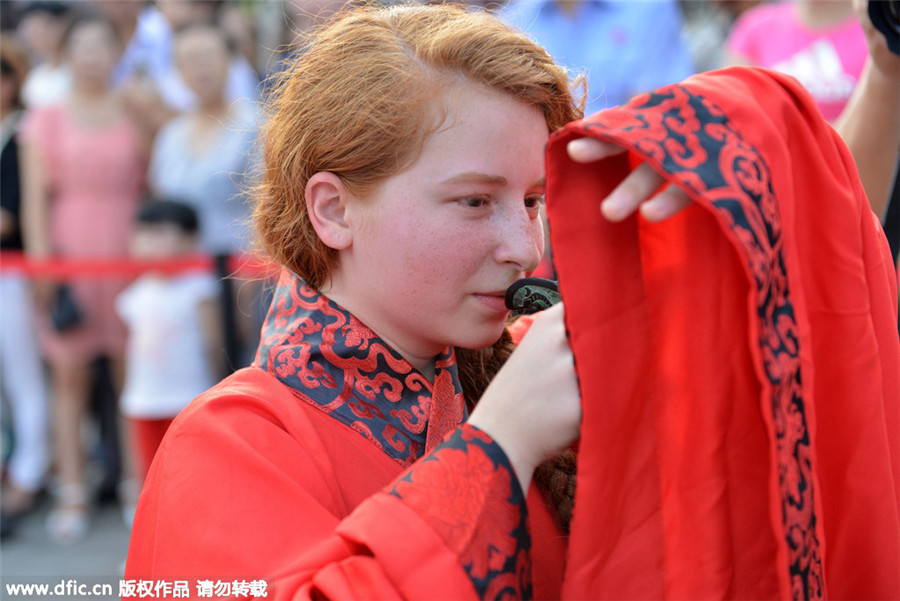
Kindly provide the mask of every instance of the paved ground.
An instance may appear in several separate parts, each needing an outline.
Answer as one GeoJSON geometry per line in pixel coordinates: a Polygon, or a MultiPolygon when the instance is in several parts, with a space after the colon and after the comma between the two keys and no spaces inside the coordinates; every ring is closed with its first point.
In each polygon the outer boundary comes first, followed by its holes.
{"type": "Polygon", "coordinates": [[[92,516],[92,527],[86,538],[72,545],[62,546],[53,542],[47,535],[44,524],[51,502],[45,498],[36,510],[21,519],[14,534],[0,543],[0,599],[35,599],[41,596],[18,594],[10,594],[7,585],[20,583],[49,584],[57,589],[57,594],[51,595],[54,600],[90,598],[94,600],[118,599],[118,585],[127,551],[129,534],[117,505],[108,503],[96,509],[92,516]],[[71,593],[73,584],[89,585],[82,590],[90,594],[93,584],[110,584],[113,588],[114,595],[80,595],[71,593]],[[68,583],[69,592],[65,591],[68,583]]]}
{"type": "MultiPolygon", "coordinates": [[[[56,601],[65,599],[104,601],[108,599],[119,599],[119,582],[128,548],[129,532],[125,525],[117,502],[111,499],[94,506],[89,534],[82,540],[74,544],[62,546],[50,539],[46,531],[45,522],[52,504],[49,496],[45,494],[34,511],[20,519],[14,534],[0,542],[0,600],[13,599],[42,598],[41,595],[10,594],[8,584],[50,584],[52,594],[45,596],[56,601]],[[66,590],[66,586],[104,584],[113,585],[114,595],[84,595],[72,594],[66,590]],[[58,592],[52,589],[60,585],[58,592]]],[[[117,449],[119,444],[115,419],[116,413],[116,397],[110,385],[106,365],[103,361],[97,361],[93,366],[97,384],[92,406],[92,419],[86,423],[86,449],[90,450],[85,468],[85,476],[92,490],[97,491],[102,488],[102,473],[118,474],[118,454],[109,449],[117,449]]],[[[5,429],[2,434],[9,437],[5,429]]]]}

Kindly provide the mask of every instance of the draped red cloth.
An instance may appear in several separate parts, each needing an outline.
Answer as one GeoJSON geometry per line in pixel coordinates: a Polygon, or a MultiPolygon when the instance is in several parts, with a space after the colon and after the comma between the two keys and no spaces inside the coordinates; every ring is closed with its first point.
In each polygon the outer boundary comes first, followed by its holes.
{"type": "Polygon", "coordinates": [[[569,126],[550,139],[547,162],[548,206],[552,243],[584,405],[577,492],[563,596],[568,599],[640,599],[773,598],[900,599],[900,342],[897,335],[897,280],[884,235],[864,196],[850,152],[821,116],[809,96],[793,79],[760,69],[736,68],[696,76],[569,126]],[[619,224],[602,219],[598,204],[634,166],[644,161],[690,194],[695,204],[672,219],[653,224],[636,215],[619,224]],[[583,135],[617,142],[630,152],[599,165],[574,163],[566,156],[566,142],[583,135]]]}

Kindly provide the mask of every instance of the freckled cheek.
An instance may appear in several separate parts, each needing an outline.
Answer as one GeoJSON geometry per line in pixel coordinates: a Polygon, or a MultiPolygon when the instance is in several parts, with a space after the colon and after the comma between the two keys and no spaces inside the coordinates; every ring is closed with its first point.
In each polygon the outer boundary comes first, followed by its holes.
{"type": "Polygon", "coordinates": [[[472,276],[490,253],[487,242],[487,236],[481,235],[473,228],[446,226],[428,227],[407,232],[409,245],[404,253],[403,261],[407,270],[418,275],[422,283],[459,285],[472,276]]]}

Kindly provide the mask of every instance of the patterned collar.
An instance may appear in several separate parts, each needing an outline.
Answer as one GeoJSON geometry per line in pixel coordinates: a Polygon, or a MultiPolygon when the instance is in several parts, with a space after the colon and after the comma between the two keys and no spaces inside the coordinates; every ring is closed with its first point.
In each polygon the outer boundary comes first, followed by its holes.
{"type": "Polygon", "coordinates": [[[369,328],[341,307],[285,269],[281,276],[262,331],[262,336],[254,365],[272,374],[302,399],[354,429],[403,466],[407,466],[438,444],[467,418],[453,347],[449,347],[436,358],[435,377],[433,384],[369,328]]]}

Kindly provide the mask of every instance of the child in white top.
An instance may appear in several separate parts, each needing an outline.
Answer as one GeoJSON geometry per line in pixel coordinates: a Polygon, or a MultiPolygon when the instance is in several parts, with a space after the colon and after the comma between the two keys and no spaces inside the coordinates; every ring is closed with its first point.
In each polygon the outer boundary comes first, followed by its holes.
{"type": "MultiPolygon", "coordinates": [[[[121,399],[121,408],[129,423],[130,443],[137,479],[142,482],[164,433],[174,417],[196,396],[215,383],[220,375],[221,344],[218,323],[218,288],[215,278],[207,270],[192,269],[172,274],[159,270],[147,272],[130,285],[117,299],[117,311],[129,329],[124,387],[121,399]]],[[[188,258],[196,253],[198,222],[196,212],[186,204],[164,200],[153,200],[143,205],[137,216],[131,254],[138,260],[157,260],[188,258]]]]}

